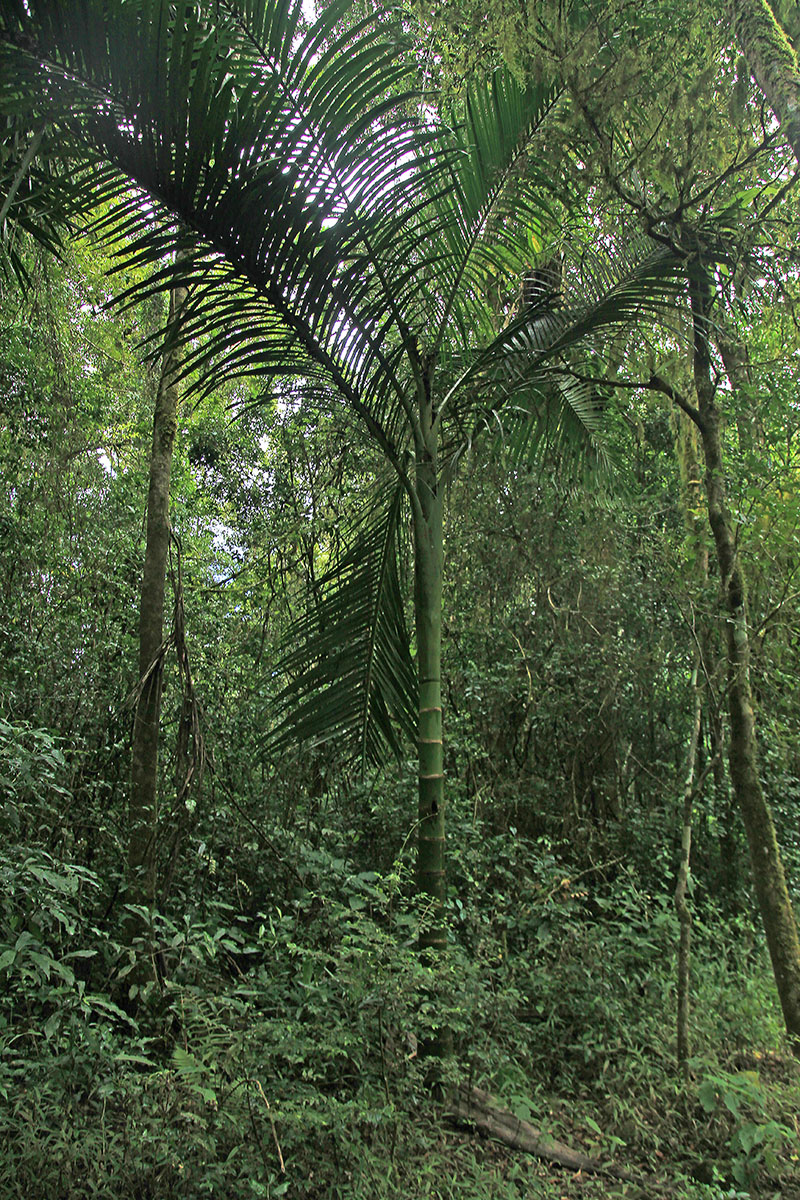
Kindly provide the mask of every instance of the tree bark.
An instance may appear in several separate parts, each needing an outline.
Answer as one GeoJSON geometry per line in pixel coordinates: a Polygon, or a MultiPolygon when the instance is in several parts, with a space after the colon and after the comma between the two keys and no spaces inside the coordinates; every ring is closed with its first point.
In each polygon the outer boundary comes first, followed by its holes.
{"type": "Polygon", "coordinates": [[[728,507],[722,455],[721,415],[715,400],[708,337],[711,302],[710,282],[701,264],[689,284],[694,338],[694,379],[698,402],[698,422],[705,456],[708,514],[716,551],[726,617],[726,641],[730,730],[729,756],[730,778],[748,840],[755,889],[786,1027],[796,1053],[800,1048],[800,948],[795,917],[788,891],[772,815],[761,786],[758,767],[757,739],[750,678],[750,656],[745,583],[733,520],[728,507]]]}
{"type": "Polygon", "coordinates": [[[779,123],[782,132],[800,164],[800,73],[796,55],[785,33],[777,21],[767,0],[729,0],[729,10],[734,34],[754,80],[766,99],[779,123]]]}
{"type": "MultiPolygon", "coordinates": [[[[145,558],[140,597],[139,650],[139,690],[134,723],[129,811],[128,876],[129,897],[132,902],[152,906],[156,897],[156,863],[158,808],[157,796],[159,724],[163,675],[163,617],[170,535],[169,504],[172,457],[177,424],[178,387],[174,379],[179,359],[173,349],[163,355],[154,412],[153,437],[149,469],[145,558]]],[[[186,296],[185,288],[174,288],[170,301],[170,322],[177,317],[186,296]]]]}
{"type": "MultiPolygon", "coordinates": [[[[696,766],[702,726],[702,705],[701,670],[713,676],[710,630],[704,612],[699,633],[693,620],[696,649],[692,676],[693,710],[681,807],[681,850],[674,902],[679,928],[677,964],[676,1049],[677,1064],[687,1083],[690,1048],[689,1020],[690,1016],[691,951],[692,915],[687,896],[691,870],[692,824],[696,766]]],[[[699,462],[698,429],[685,413],[677,412],[676,446],[681,482],[681,502],[691,557],[692,572],[703,595],[707,592],[709,577],[709,556],[708,531],[701,515],[703,511],[702,478],[699,462]]]]}
{"type": "Polygon", "coordinates": [[[681,854],[674,901],[679,923],[679,934],[677,976],[677,1010],[676,1014],[677,1056],[678,1065],[688,1083],[688,1063],[690,1052],[689,1019],[690,1009],[690,980],[692,915],[688,904],[687,897],[691,866],[692,820],[695,769],[701,728],[702,708],[702,692],[698,685],[698,671],[696,665],[693,673],[694,709],[682,803],[681,854]]]}

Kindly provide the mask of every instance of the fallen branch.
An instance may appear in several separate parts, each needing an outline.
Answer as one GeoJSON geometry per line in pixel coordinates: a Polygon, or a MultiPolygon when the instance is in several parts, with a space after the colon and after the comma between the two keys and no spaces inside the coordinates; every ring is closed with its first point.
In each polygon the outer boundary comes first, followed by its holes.
{"type": "Polygon", "coordinates": [[[513,1149],[522,1150],[575,1171],[611,1176],[616,1179],[634,1180],[634,1176],[625,1170],[604,1164],[567,1146],[518,1117],[504,1107],[487,1092],[477,1087],[461,1084],[450,1100],[447,1115],[457,1122],[474,1126],[483,1135],[497,1139],[513,1149]]]}

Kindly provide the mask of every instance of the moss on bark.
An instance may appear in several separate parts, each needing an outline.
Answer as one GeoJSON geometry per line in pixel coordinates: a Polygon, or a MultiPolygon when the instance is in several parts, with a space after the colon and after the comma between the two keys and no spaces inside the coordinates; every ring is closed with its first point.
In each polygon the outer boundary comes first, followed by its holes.
{"type": "Polygon", "coordinates": [[[737,545],[734,522],[728,506],[722,452],[721,414],[716,404],[708,342],[711,302],[710,285],[701,265],[690,286],[694,336],[694,380],[698,401],[699,425],[705,458],[708,511],[720,574],[725,617],[730,731],[729,761],[731,783],[744,824],[749,847],[754,884],[786,1028],[796,1052],[800,1049],[800,943],[771,811],[762,789],[758,768],[757,738],[750,679],[750,652],[745,581],[737,545]]]}
{"type": "Polygon", "coordinates": [[[794,50],[766,0],[731,0],[729,8],[733,30],[742,53],[757,85],[767,100],[780,124],[782,132],[800,163],[800,72],[794,50]]]}

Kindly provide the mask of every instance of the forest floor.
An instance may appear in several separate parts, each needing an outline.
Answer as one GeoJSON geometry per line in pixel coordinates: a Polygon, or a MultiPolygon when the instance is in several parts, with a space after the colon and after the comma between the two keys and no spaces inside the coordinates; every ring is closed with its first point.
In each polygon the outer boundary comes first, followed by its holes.
{"type": "Polygon", "coordinates": [[[672,1109],[659,1107],[652,1094],[648,1103],[633,1094],[627,1097],[629,1115],[617,1123],[628,1140],[599,1126],[596,1088],[581,1096],[549,1098],[547,1134],[598,1163],[600,1170],[571,1169],[465,1129],[442,1133],[437,1149],[442,1159],[460,1164],[459,1172],[476,1175],[476,1195],[541,1197],[545,1200],[599,1200],[603,1197],[655,1198],[672,1197],[682,1200],[765,1197],[775,1200],[800,1200],[800,1063],[786,1051],[773,1051],[737,1053],[718,1075],[713,1089],[692,1071],[687,1094],[672,1109]],[[747,1099],[758,1102],[761,1120],[747,1120],[740,1105],[747,1099]]]}
{"type": "Polygon", "coordinates": [[[139,942],[125,942],[124,909],[114,922],[98,874],[29,845],[0,849],[0,1200],[247,1200],[260,1197],[296,1200],[659,1200],[800,1200],[800,1064],[787,1050],[768,960],[741,907],[724,919],[708,900],[696,910],[689,1080],[675,1064],[674,920],[670,894],[647,890],[634,870],[623,870],[589,888],[570,888],[567,865],[514,837],[506,862],[490,861],[492,876],[475,891],[486,903],[453,907],[451,948],[431,965],[415,950],[422,913],[403,872],[358,871],[340,854],[306,845],[290,861],[303,865],[303,885],[254,869],[239,854],[234,879],[191,880],[169,913],[153,914],[139,942]],[[571,1169],[481,1135],[466,1121],[456,1124],[430,1094],[430,1065],[417,1048],[445,1023],[452,1030],[455,1053],[444,1068],[444,1085],[485,1088],[510,1114],[609,1169],[604,1173],[571,1169]],[[532,865],[526,874],[515,870],[512,853],[532,865]]]}

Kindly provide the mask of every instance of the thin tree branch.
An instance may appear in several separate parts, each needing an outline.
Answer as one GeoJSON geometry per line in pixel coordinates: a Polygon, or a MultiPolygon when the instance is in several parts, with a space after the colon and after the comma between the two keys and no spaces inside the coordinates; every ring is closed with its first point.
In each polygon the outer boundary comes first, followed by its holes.
{"type": "Polygon", "coordinates": [[[594,384],[600,387],[610,387],[624,389],[657,391],[671,399],[699,428],[701,424],[701,415],[698,409],[690,403],[678,389],[656,373],[652,374],[649,380],[612,379],[583,374],[572,369],[560,368],[550,368],[553,372],[567,375],[579,382],[594,384]]]}

